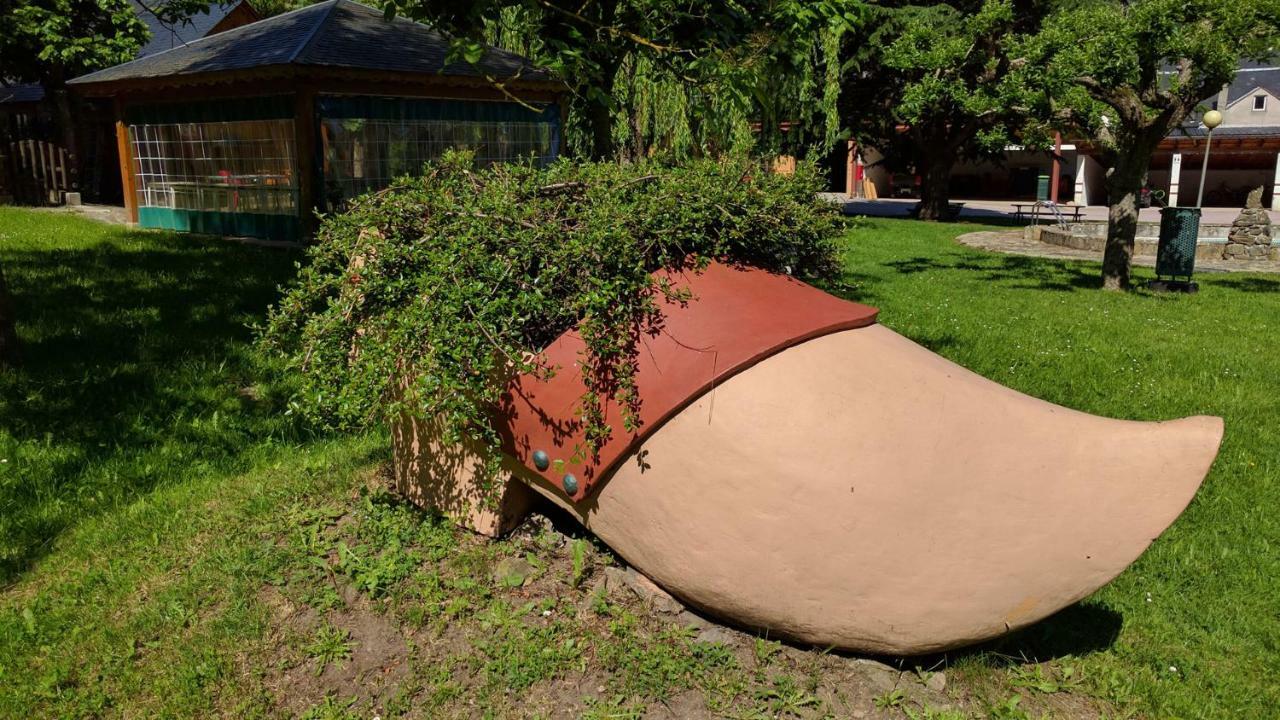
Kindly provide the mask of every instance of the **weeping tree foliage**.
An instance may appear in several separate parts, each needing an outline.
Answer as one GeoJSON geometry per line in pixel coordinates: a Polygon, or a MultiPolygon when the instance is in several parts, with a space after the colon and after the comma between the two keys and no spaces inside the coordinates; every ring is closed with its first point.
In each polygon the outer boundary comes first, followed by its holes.
{"type": "Polygon", "coordinates": [[[298,277],[271,314],[261,342],[285,361],[284,375],[299,386],[292,408],[321,423],[336,427],[360,427],[406,413],[435,422],[449,441],[470,440],[489,451],[490,471],[496,472],[500,441],[494,425],[510,380],[518,373],[580,372],[587,390],[577,409],[589,445],[577,451],[591,454],[613,431],[602,411],[608,400],[617,401],[625,427],[634,428],[641,400],[633,391],[639,337],[658,328],[657,301],[663,296],[694,299],[675,282],[657,282],[649,273],[660,268],[684,268],[721,260],[811,277],[831,275],[836,267],[833,240],[839,211],[814,196],[819,180],[813,168],[803,164],[794,178],[763,172],[751,160],[693,161],[675,167],[656,163],[557,163],[543,170],[523,165],[498,165],[475,171],[471,154],[449,152],[422,177],[400,179],[388,189],[356,199],[347,213],[326,219],[298,277]],[[548,368],[539,353],[559,334],[575,325],[586,346],[575,367],[548,368]]]}
{"type": "Polygon", "coordinates": [[[1233,79],[1241,59],[1271,60],[1280,39],[1280,0],[1093,0],[1065,5],[1045,22],[1042,30],[1027,41],[1021,52],[1026,61],[1019,71],[1019,79],[1026,87],[1038,89],[1043,120],[1091,138],[1106,169],[1109,221],[1102,273],[1103,286],[1108,289],[1128,288],[1138,217],[1138,199],[1157,145],[1192,114],[1200,104],[1233,79]]]}
{"type": "Polygon", "coordinates": [[[921,175],[920,218],[934,220],[947,216],[950,174],[956,164],[966,158],[999,156],[1021,129],[1028,111],[1025,86],[1008,81],[1020,62],[1015,53],[1020,49],[1019,38],[1036,31],[1048,8],[1043,0],[958,0],[947,4],[889,1],[874,4],[864,32],[844,37],[843,92],[840,99],[840,117],[858,142],[879,149],[889,167],[898,171],[913,170],[921,175]]]}
{"type": "Polygon", "coordinates": [[[828,148],[840,135],[835,101],[839,93],[837,43],[840,27],[824,26],[813,40],[780,57],[763,36],[707,65],[707,71],[698,82],[691,82],[645,56],[634,56],[622,67],[615,95],[618,108],[614,129],[614,142],[624,160],[657,157],[679,159],[730,154],[772,155],[782,153],[804,157],[814,147],[828,148]]]}
{"type": "Polygon", "coordinates": [[[441,29],[453,37],[455,56],[478,59],[484,41],[522,53],[566,80],[572,89],[566,132],[571,154],[596,159],[636,158],[662,154],[681,158],[738,150],[794,150],[834,134],[834,99],[838,89],[838,74],[833,70],[837,37],[862,21],[862,0],[825,0],[821,2],[749,0],[744,2],[691,4],[669,0],[611,0],[581,4],[561,4],[547,0],[493,0],[461,3],[454,0],[392,0],[385,7],[441,29]]]}
{"type": "MultiPolygon", "coordinates": [[[[569,155],[597,159],[630,159],[662,157],[674,160],[743,152],[761,154],[783,152],[803,157],[812,146],[830,146],[840,133],[835,97],[840,93],[839,38],[861,26],[867,13],[865,0],[749,0],[731,3],[678,3],[667,0],[612,0],[575,5],[541,0],[487,0],[478,3],[453,0],[365,0],[394,14],[402,14],[437,28],[451,37],[453,59],[478,60],[486,43],[517,52],[563,77],[571,88],[565,131],[569,155]]],[[[256,0],[255,7],[265,15],[277,14],[318,0],[256,0]]]]}

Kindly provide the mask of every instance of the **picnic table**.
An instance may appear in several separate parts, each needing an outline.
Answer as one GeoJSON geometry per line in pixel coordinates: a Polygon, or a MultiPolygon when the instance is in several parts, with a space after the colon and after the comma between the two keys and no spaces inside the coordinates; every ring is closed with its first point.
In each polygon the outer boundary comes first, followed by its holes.
{"type": "Polygon", "coordinates": [[[1042,211],[1047,215],[1053,217],[1059,215],[1074,222],[1081,221],[1084,206],[1054,204],[1043,201],[1039,201],[1031,203],[1013,203],[1015,210],[1015,218],[1022,221],[1029,215],[1036,220],[1042,211]],[[1058,214],[1054,213],[1055,208],[1058,214]]]}

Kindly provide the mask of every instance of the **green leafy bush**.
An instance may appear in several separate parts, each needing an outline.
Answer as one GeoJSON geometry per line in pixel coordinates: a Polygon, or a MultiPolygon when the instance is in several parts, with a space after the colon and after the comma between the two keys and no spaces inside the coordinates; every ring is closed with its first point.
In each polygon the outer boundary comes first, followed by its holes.
{"type": "Polygon", "coordinates": [[[553,373],[539,357],[541,348],[576,324],[588,347],[579,365],[588,390],[580,410],[592,451],[612,430],[603,422],[602,404],[612,397],[624,408],[624,422],[632,426],[640,401],[633,391],[635,339],[655,323],[658,295],[680,296],[681,288],[653,281],[651,271],[722,259],[808,277],[828,275],[835,267],[832,241],[839,213],[814,196],[821,182],[811,166],[790,177],[768,174],[752,161],[703,161],[681,166],[558,163],[546,169],[507,164],[476,171],[471,155],[453,152],[419,177],[402,179],[388,189],[357,199],[347,213],[324,220],[306,266],[270,316],[262,338],[266,347],[284,356],[286,370],[299,388],[292,407],[329,427],[347,428],[370,424],[403,412],[438,419],[447,440],[470,439],[493,451],[499,444],[490,418],[515,373],[553,373]]]}

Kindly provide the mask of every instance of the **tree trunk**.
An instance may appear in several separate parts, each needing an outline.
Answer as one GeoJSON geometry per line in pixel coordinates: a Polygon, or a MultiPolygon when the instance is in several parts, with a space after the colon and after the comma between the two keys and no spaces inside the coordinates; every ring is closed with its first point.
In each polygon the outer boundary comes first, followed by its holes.
{"type": "Polygon", "coordinates": [[[1119,153],[1116,162],[1107,174],[1107,182],[1109,209],[1107,238],[1103,257],[1102,280],[1103,290],[1126,290],[1130,287],[1131,269],[1139,212],[1139,196],[1147,178],[1150,154],[1130,150],[1119,153]]]}
{"type": "Polygon", "coordinates": [[[945,152],[922,154],[921,158],[927,158],[926,163],[921,169],[921,197],[918,215],[920,220],[937,221],[950,219],[949,187],[952,171],[956,161],[955,156],[945,152]]]}
{"type": "Polygon", "coordinates": [[[583,93],[584,113],[591,139],[590,159],[596,161],[612,160],[616,158],[617,148],[614,139],[614,110],[612,102],[616,77],[620,62],[616,61],[600,61],[599,66],[600,73],[595,90],[589,89],[583,93]]]}
{"type": "Polygon", "coordinates": [[[0,368],[8,368],[17,367],[21,362],[21,355],[19,342],[16,334],[14,313],[11,299],[8,292],[2,269],[0,269],[0,368]]]}
{"type": "Polygon", "coordinates": [[[55,118],[62,145],[67,154],[68,189],[78,192],[81,166],[81,144],[79,135],[80,125],[74,121],[77,113],[70,93],[63,84],[55,83],[48,86],[47,90],[55,108],[55,118]]]}

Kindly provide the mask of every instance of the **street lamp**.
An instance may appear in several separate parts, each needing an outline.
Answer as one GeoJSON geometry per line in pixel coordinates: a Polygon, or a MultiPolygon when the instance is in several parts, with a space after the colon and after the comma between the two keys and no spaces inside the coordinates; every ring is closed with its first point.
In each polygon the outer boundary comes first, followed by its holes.
{"type": "Polygon", "coordinates": [[[1202,122],[1208,131],[1205,152],[1202,162],[1202,169],[1200,177],[1199,188],[1196,207],[1198,208],[1202,207],[1204,190],[1210,151],[1213,130],[1219,126],[1222,122],[1223,118],[1222,114],[1217,110],[1209,110],[1203,115],[1202,122]]]}

